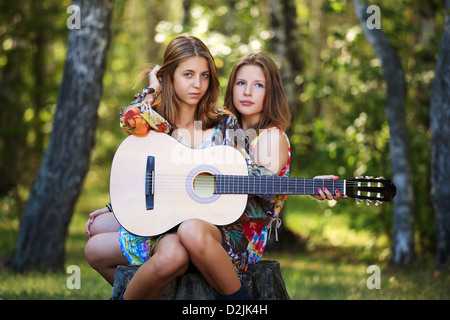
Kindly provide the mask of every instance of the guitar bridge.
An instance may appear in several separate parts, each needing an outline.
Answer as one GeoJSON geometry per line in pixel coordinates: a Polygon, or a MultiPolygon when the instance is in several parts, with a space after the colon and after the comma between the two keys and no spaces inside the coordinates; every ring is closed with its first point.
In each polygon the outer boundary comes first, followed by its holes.
{"type": "Polygon", "coordinates": [[[155,161],[153,156],[147,156],[146,174],[145,181],[145,189],[146,205],[146,209],[151,211],[154,207],[154,184],[155,180],[154,173],[154,161],[155,161]]]}

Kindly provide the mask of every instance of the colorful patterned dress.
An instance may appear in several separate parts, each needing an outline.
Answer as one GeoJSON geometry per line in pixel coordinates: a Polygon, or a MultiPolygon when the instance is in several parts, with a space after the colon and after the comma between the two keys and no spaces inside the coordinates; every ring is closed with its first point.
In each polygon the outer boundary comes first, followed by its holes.
{"type": "MultiPolygon", "coordinates": [[[[219,227],[222,237],[222,244],[230,257],[238,274],[246,271],[248,263],[248,240],[244,234],[242,224],[251,221],[252,217],[248,217],[249,207],[258,208],[258,216],[265,219],[276,218],[278,214],[275,209],[276,197],[269,195],[264,196],[249,196],[246,212],[239,220],[232,224],[219,227]]],[[[210,138],[202,144],[202,148],[221,144],[235,147],[243,154],[246,159],[250,175],[258,176],[265,175],[274,175],[270,171],[255,164],[249,155],[248,149],[249,145],[247,136],[243,135],[237,135],[233,134],[240,128],[236,118],[233,114],[225,110],[217,109],[220,120],[214,129],[210,138]]],[[[142,137],[146,136],[151,130],[172,134],[174,130],[174,126],[168,122],[154,110],[150,108],[141,108],[141,103],[134,101],[121,109],[120,115],[120,125],[127,133],[142,137]]],[[[119,238],[122,251],[131,264],[140,265],[149,259],[153,250],[160,239],[169,233],[177,232],[173,229],[167,233],[153,237],[142,237],[134,235],[120,227],[119,238]]]]}
{"type": "MultiPolygon", "coordinates": [[[[248,263],[253,264],[258,263],[261,259],[269,237],[274,222],[275,224],[275,228],[278,228],[280,221],[279,215],[287,199],[287,195],[280,195],[276,196],[276,200],[274,209],[277,215],[271,215],[269,219],[265,218],[265,213],[261,212],[261,208],[259,206],[247,208],[247,211],[251,211],[246,215],[254,217],[252,220],[243,224],[244,233],[249,242],[247,251],[248,253],[248,263]],[[259,216],[263,219],[254,219],[259,216]]],[[[266,130],[279,130],[282,135],[286,138],[288,145],[288,157],[286,165],[280,172],[278,176],[283,177],[288,177],[289,175],[291,152],[289,140],[286,134],[281,127],[275,126],[266,130]]],[[[250,152],[253,153],[257,143],[261,136],[265,131],[259,134],[251,143],[250,148],[250,152]]]]}

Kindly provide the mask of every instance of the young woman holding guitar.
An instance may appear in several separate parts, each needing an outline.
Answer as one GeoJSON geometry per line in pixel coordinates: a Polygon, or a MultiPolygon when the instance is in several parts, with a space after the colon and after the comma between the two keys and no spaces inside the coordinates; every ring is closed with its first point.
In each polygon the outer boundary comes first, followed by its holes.
{"type": "MultiPolygon", "coordinates": [[[[269,169],[279,177],[288,177],[290,165],[290,143],[285,131],[290,127],[291,115],[279,72],[275,62],[267,53],[260,52],[249,54],[241,58],[232,69],[229,79],[224,102],[225,106],[238,118],[239,123],[250,139],[250,151],[258,165],[269,169]]],[[[253,219],[243,224],[245,234],[249,241],[248,253],[249,257],[249,263],[256,263],[260,261],[267,242],[269,228],[276,218],[279,227],[279,216],[288,195],[278,195],[275,206],[276,216],[270,220],[266,218],[260,219],[253,219]]],[[[318,194],[312,196],[319,200],[339,200],[341,196],[338,191],[318,188],[318,194]]],[[[340,177],[332,175],[315,177],[315,178],[336,180],[340,177]]],[[[257,205],[253,210],[262,210],[257,205]]]]}

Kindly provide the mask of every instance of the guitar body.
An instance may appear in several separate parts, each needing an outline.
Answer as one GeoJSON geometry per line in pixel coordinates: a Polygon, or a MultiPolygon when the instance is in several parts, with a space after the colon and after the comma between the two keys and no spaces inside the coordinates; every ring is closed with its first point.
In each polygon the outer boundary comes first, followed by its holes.
{"type": "Polygon", "coordinates": [[[214,181],[212,174],[249,176],[245,158],[235,149],[229,146],[216,146],[212,148],[198,149],[192,149],[182,144],[167,134],[152,131],[145,137],[127,136],[116,151],[112,164],[110,179],[110,199],[116,218],[122,227],[131,233],[141,236],[154,236],[169,230],[185,220],[197,218],[204,220],[216,225],[227,225],[237,220],[245,210],[248,194],[214,194],[214,181]],[[148,157],[152,157],[153,167],[150,183],[148,183],[148,157]],[[152,208],[147,210],[146,195],[150,192],[152,208]]]}

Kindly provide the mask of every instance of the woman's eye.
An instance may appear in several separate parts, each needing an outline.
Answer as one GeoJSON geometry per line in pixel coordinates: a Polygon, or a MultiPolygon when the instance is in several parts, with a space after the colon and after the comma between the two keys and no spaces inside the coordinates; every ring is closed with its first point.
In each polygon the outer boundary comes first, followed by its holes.
{"type": "Polygon", "coordinates": [[[206,79],[209,78],[209,74],[202,74],[202,77],[206,79]]]}
{"type": "Polygon", "coordinates": [[[186,73],[184,76],[189,78],[192,77],[192,73],[186,73]]]}
{"type": "Polygon", "coordinates": [[[257,83],[256,86],[260,88],[264,88],[264,85],[260,83],[257,83]]]}
{"type": "Polygon", "coordinates": [[[242,81],[238,81],[236,84],[236,85],[240,86],[246,84],[242,81]]]}

